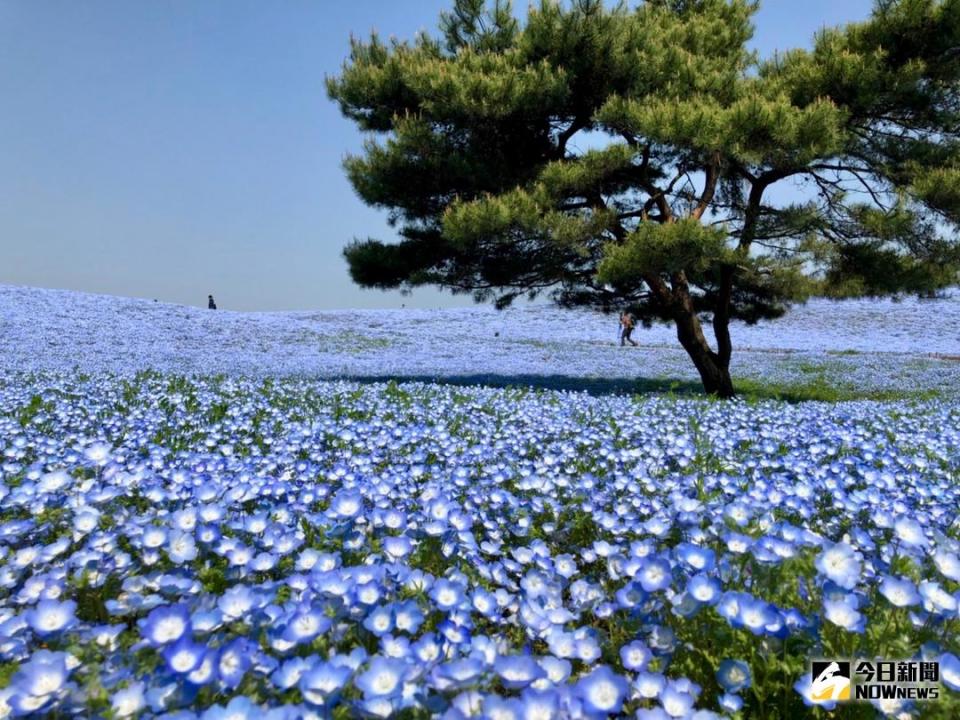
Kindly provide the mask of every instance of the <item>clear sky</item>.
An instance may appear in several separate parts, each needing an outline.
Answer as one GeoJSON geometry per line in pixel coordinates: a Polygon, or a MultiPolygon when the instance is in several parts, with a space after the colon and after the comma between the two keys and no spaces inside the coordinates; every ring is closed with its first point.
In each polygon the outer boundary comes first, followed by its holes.
{"type": "MultiPolygon", "coordinates": [[[[221,307],[248,310],[455,305],[471,301],[421,289],[410,296],[357,289],[350,281],[340,248],[354,236],[392,237],[382,213],[363,206],[340,169],[344,154],[359,149],[362,137],[325,96],[324,76],[336,73],[348,51],[349,34],[367,35],[371,29],[408,39],[421,29],[434,31],[438,14],[450,0],[0,0],[0,282],[74,289],[203,305],[212,291],[221,307]]],[[[817,28],[867,17],[871,0],[766,0],[757,18],[756,48],[763,52],[808,45],[817,28]]]]}

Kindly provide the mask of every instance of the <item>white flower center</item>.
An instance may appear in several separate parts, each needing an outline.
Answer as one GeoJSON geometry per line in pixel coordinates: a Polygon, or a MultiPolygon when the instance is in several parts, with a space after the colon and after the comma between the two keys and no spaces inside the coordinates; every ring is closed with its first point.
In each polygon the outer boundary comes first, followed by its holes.
{"type": "Polygon", "coordinates": [[[591,701],[595,706],[603,710],[613,707],[616,702],[618,695],[616,687],[611,683],[607,681],[602,681],[593,684],[589,692],[591,701]]]}
{"type": "Polygon", "coordinates": [[[176,672],[185,672],[193,666],[195,659],[192,653],[188,651],[181,651],[172,656],[171,665],[176,672]]]}
{"type": "Polygon", "coordinates": [[[305,635],[316,632],[318,625],[318,623],[315,617],[311,615],[302,615],[297,620],[296,624],[299,632],[305,635]]]}
{"type": "Polygon", "coordinates": [[[387,694],[393,691],[397,684],[397,679],[394,674],[387,672],[382,672],[375,677],[372,684],[375,690],[379,694],[387,694]]]}
{"type": "Polygon", "coordinates": [[[40,620],[40,624],[42,628],[48,631],[53,631],[63,626],[66,622],[66,613],[59,609],[44,613],[40,620]]]}
{"type": "Polygon", "coordinates": [[[185,629],[185,625],[181,618],[177,617],[167,617],[158,622],[154,634],[154,640],[161,643],[169,642],[178,639],[183,633],[185,629]]]}
{"type": "Polygon", "coordinates": [[[62,684],[62,674],[53,670],[41,672],[35,681],[34,686],[39,696],[46,696],[59,690],[62,684]]]}

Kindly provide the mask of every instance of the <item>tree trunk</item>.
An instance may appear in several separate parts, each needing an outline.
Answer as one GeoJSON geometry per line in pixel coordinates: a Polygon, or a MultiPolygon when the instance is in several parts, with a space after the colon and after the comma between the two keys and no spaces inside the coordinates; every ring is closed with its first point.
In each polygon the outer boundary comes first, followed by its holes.
{"type": "Polygon", "coordinates": [[[728,329],[728,318],[722,313],[719,318],[714,317],[714,329],[721,347],[721,353],[714,352],[710,347],[703,333],[702,326],[694,309],[692,300],[685,286],[685,279],[681,276],[674,282],[676,302],[674,313],[678,339],[692,360],[700,375],[704,389],[708,394],[723,398],[732,398],[735,392],[729,370],[731,351],[728,329]]]}
{"type": "Polygon", "coordinates": [[[735,393],[729,369],[729,359],[725,360],[710,348],[703,334],[700,322],[695,314],[679,313],[676,319],[678,339],[692,360],[700,375],[704,389],[708,394],[723,398],[732,398],[735,393]]]}

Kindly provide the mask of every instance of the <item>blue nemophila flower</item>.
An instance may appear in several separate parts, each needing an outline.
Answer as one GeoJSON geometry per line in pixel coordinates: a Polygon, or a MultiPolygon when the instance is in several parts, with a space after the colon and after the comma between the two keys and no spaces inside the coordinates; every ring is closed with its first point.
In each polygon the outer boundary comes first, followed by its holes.
{"type": "Polygon", "coordinates": [[[466,686],[475,684],[485,671],[485,663],[475,657],[468,657],[450,661],[434,668],[432,675],[432,684],[438,689],[445,692],[466,686]]]}
{"type": "Polygon", "coordinates": [[[401,636],[385,635],[380,640],[380,653],[387,657],[400,658],[405,659],[409,657],[411,652],[411,645],[409,639],[401,636]]]}
{"type": "Polygon", "coordinates": [[[42,637],[67,630],[76,624],[75,610],[78,604],[71,600],[60,602],[53,600],[40,600],[34,609],[26,613],[26,621],[33,631],[42,637]]]}
{"type": "Polygon", "coordinates": [[[213,648],[209,648],[205,652],[201,661],[198,666],[187,675],[188,682],[196,686],[202,686],[210,683],[217,679],[217,671],[218,661],[220,653],[219,649],[213,648]]]}
{"type": "Polygon", "coordinates": [[[208,610],[198,610],[191,615],[191,622],[194,632],[198,634],[210,633],[215,631],[221,627],[224,619],[223,614],[218,608],[214,607],[208,610]]]}
{"type": "Polygon", "coordinates": [[[353,671],[351,667],[330,662],[320,662],[303,672],[298,681],[298,686],[305,701],[316,706],[322,706],[331,704],[331,700],[342,690],[353,675],[353,671]]]}
{"type": "Polygon", "coordinates": [[[237,585],[228,589],[217,601],[217,606],[223,614],[225,620],[231,621],[247,619],[249,614],[253,610],[256,600],[253,592],[249,587],[242,585],[237,585]]]}
{"type": "Polygon", "coordinates": [[[92,464],[99,465],[105,464],[111,453],[111,446],[102,442],[100,443],[94,443],[85,448],[84,455],[92,464]]]}
{"type": "Polygon", "coordinates": [[[682,592],[671,597],[670,602],[674,614],[680,617],[688,619],[691,618],[698,613],[702,606],[699,601],[687,592],[682,592]]]}
{"type": "Polygon", "coordinates": [[[191,532],[195,530],[197,525],[197,513],[196,508],[190,507],[174,511],[171,517],[172,524],[175,529],[185,533],[191,532]]]}
{"type": "Polygon", "coordinates": [[[522,720],[524,710],[522,702],[518,699],[514,698],[504,698],[498,695],[486,695],[482,700],[482,717],[494,720],[522,720]]]}
{"type": "Polygon", "coordinates": [[[495,595],[481,588],[474,591],[471,599],[474,610],[484,617],[489,618],[493,617],[498,612],[498,603],[495,595]]]}
{"type": "Polygon", "coordinates": [[[119,636],[127,629],[125,625],[118,624],[116,625],[104,625],[92,627],[89,632],[85,634],[85,638],[89,638],[99,647],[111,651],[117,648],[119,636]]]}
{"type": "Polygon", "coordinates": [[[309,642],[319,635],[326,632],[333,624],[320,608],[307,606],[298,609],[289,620],[282,635],[283,639],[296,644],[309,642]]]}
{"type": "Polygon", "coordinates": [[[728,692],[737,693],[746,688],[750,687],[752,677],[748,663],[741,660],[730,659],[726,659],[721,662],[716,674],[719,684],[728,692]]]}
{"type": "Polygon", "coordinates": [[[863,633],[866,621],[863,615],[858,611],[855,597],[851,595],[841,600],[824,600],[824,617],[830,622],[850,632],[863,633]]]}
{"type": "Polygon", "coordinates": [[[595,668],[588,674],[580,679],[576,685],[576,696],[583,704],[585,710],[590,714],[605,715],[619,713],[627,694],[628,685],[626,680],[612,671],[609,667],[602,665],[595,668]]]}
{"type": "Polygon", "coordinates": [[[100,522],[100,513],[94,508],[84,508],[75,514],[73,521],[74,537],[76,541],[82,537],[94,531],[98,526],[100,522]]]}
{"type": "Polygon", "coordinates": [[[430,592],[430,596],[434,601],[439,609],[443,611],[450,611],[455,609],[464,601],[464,588],[460,583],[451,581],[444,579],[439,579],[433,586],[430,592]]]}
{"type": "Polygon", "coordinates": [[[719,697],[718,702],[722,710],[724,710],[730,713],[737,713],[743,708],[743,700],[741,696],[731,693],[726,693],[719,697]]]}
{"type": "Polygon", "coordinates": [[[328,512],[332,517],[342,520],[350,520],[359,516],[362,511],[364,506],[362,494],[358,491],[342,490],[335,494],[331,500],[328,512]]]}
{"type": "Polygon", "coordinates": [[[411,646],[414,657],[423,664],[430,664],[435,662],[442,656],[443,650],[440,640],[433,633],[426,633],[411,646]]]}
{"type": "Polygon", "coordinates": [[[400,560],[409,555],[412,549],[412,541],[406,536],[389,536],[383,539],[383,549],[385,554],[392,560],[400,560]]]}
{"type": "Polygon", "coordinates": [[[622,647],[619,652],[624,668],[636,672],[644,670],[652,658],[652,654],[645,644],[639,641],[636,641],[622,647]]]}
{"type": "Polygon", "coordinates": [[[187,607],[181,604],[161,606],[152,610],[147,617],[139,622],[141,634],[148,643],[157,646],[164,645],[175,642],[189,633],[191,629],[190,617],[187,607]]]}
{"type": "Polygon", "coordinates": [[[272,553],[262,552],[255,555],[250,562],[248,566],[252,571],[260,573],[268,572],[276,566],[277,562],[277,557],[272,553]]]}
{"type": "Polygon", "coordinates": [[[27,662],[23,663],[11,679],[10,686],[13,692],[8,702],[18,716],[42,711],[66,688],[71,671],[72,659],[67,653],[44,650],[37,650],[27,662]]]}
{"type": "Polygon", "coordinates": [[[201,720],[260,720],[264,714],[263,710],[246,697],[242,696],[237,696],[230,700],[227,706],[215,705],[206,710],[201,716],[201,720]]]}
{"type": "Polygon", "coordinates": [[[956,614],[958,607],[958,599],[952,595],[941,587],[939,583],[932,581],[922,581],[919,586],[919,594],[921,595],[924,610],[931,613],[951,616],[956,614]]]}
{"type": "Polygon", "coordinates": [[[659,695],[659,699],[661,706],[667,714],[672,718],[682,718],[687,716],[691,713],[695,700],[694,696],[689,692],[677,686],[674,682],[668,681],[659,695]]]}
{"type": "Polygon", "coordinates": [[[184,635],[180,639],[164,648],[163,656],[170,670],[176,674],[185,675],[196,669],[202,661],[207,651],[206,646],[194,643],[188,636],[184,635]]]}
{"type": "Polygon", "coordinates": [[[894,528],[897,538],[903,543],[909,546],[916,547],[925,547],[928,543],[922,526],[916,520],[904,517],[897,520],[894,524],[894,528]]]}
{"type": "Polygon", "coordinates": [[[476,635],[472,637],[469,645],[468,656],[479,659],[487,666],[492,665],[493,663],[505,648],[506,644],[501,640],[497,640],[485,635],[476,635]]]}
{"type": "Polygon", "coordinates": [[[599,643],[595,635],[590,632],[584,630],[582,633],[578,631],[574,633],[575,641],[575,657],[586,663],[592,663],[599,659],[602,653],[599,643]]]}
{"type": "Polygon", "coordinates": [[[394,617],[393,606],[388,605],[384,606],[375,607],[367,616],[362,625],[370,632],[378,637],[381,637],[393,631],[394,627],[394,617]]]}
{"type": "Polygon", "coordinates": [[[304,673],[312,667],[314,663],[304,658],[299,657],[295,657],[283,662],[272,674],[270,678],[274,686],[282,690],[287,690],[297,685],[304,673]]]}
{"type": "Polygon", "coordinates": [[[171,533],[168,539],[167,549],[167,555],[171,562],[178,565],[190,562],[196,559],[198,553],[194,537],[192,533],[187,531],[176,531],[171,533]]]}
{"type": "Polygon", "coordinates": [[[643,698],[650,699],[658,697],[666,685],[666,678],[662,674],[645,672],[638,673],[633,682],[633,686],[639,696],[643,698]]]}
{"type": "Polygon", "coordinates": [[[227,688],[234,689],[239,685],[253,661],[252,654],[255,650],[255,646],[245,638],[239,636],[220,649],[216,665],[216,670],[219,681],[227,688]]]}
{"type": "Polygon", "coordinates": [[[648,598],[647,594],[639,583],[635,582],[630,582],[618,591],[615,596],[618,604],[621,609],[631,609],[640,605],[648,598]]]}
{"type": "Polygon", "coordinates": [[[141,538],[142,547],[149,549],[156,549],[161,547],[166,543],[168,536],[168,532],[166,528],[157,526],[151,526],[144,529],[141,538]]]}
{"type": "Polygon", "coordinates": [[[528,655],[502,655],[494,662],[494,670],[500,678],[503,685],[509,689],[520,689],[545,676],[545,672],[535,659],[528,655]]]}
{"type": "Polygon", "coordinates": [[[547,655],[538,658],[538,662],[545,672],[546,677],[534,682],[532,686],[542,688],[565,683],[570,676],[572,669],[572,664],[566,660],[547,655]]]}
{"type": "Polygon", "coordinates": [[[222,539],[222,535],[220,529],[212,525],[203,525],[196,530],[196,539],[200,542],[207,546],[210,546],[222,539]]]}
{"type": "Polygon", "coordinates": [[[368,668],[355,678],[355,684],[363,693],[365,698],[391,697],[399,694],[409,669],[405,661],[380,657],[373,657],[368,668]]]}
{"type": "Polygon", "coordinates": [[[355,587],[354,592],[356,599],[360,604],[371,607],[380,601],[384,594],[384,589],[378,581],[374,580],[360,583],[355,587]]]}
{"type": "Polygon", "coordinates": [[[722,594],[716,606],[717,612],[729,622],[736,625],[740,611],[741,605],[753,599],[749,594],[735,591],[725,591],[722,594]]]}
{"type": "Polygon", "coordinates": [[[715,552],[711,549],[702,547],[689,543],[681,543],[674,550],[678,559],[683,563],[696,572],[709,572],[715,567],[715,552]]]}
{"type": "Polygon", "coordinates": [[[566,579],[569,579],[578,573],[578,568],[574,558],[568,554],[561,554],[554,557],[554,566],[557,574],[566,579]]]}
{"type": "Polygon", "coordinates": [[[768,626],[778,621],[779,614],[775,606],[761,599],[747,598],[740,602],[736,618],[736,624],[745,628],[755,635],[766,634],[768,626]]]}
{"type": "Polygon", "coordinates": [[[553,718],[558,716],[561,702],[561,694],[552,688],[537,689],[532,687],[524,690],[520,697],[521,711],[520,720],[532,720],[553,718]]]}
{"type": "Polygon", "coordinates": [[[716,603],[720,598],[722,590],[719,580],[702,573],[692,576],[687,585],[686,593],[698,602],[711,605],[716,603]]]}
{"type": "Polygon", "coordinates": [[[933,555],[934,562],[942,575],[947,578],[956,582],[960,582],[960,557],[955,553],[949,552],[939,548],[933,555]]]}
{"type": "Polygon", "coordinates": [[[728,532],[722,537],[729,551],[735,554],[742,554],[748,552],[754,544],[754,539],[749,536],[733,532],[728,532]]]}
{"type": "Polygon", "coordinates": [[[668,561],[661,559],[653,559],[647,561],[638,573],[637,577],[643,589],[647,592],[654,592],[662,590],[668,587],[671,581],[671,568],[668,561]]]}
{"type": "Polygon", "coordinates": [[[407,633],[412,635],[416,633],[424,621],[424,615],[417,602],[411,600],[394,605],[394,623],[396,630],[407,633]]]}
{"type": "Polygon", "coordinates": [[[440,623],[437,629],[440,635],[449,643],[453,645],[462,645],[468,643],[470,639],[470,631],[466,626],[447,620],[440,623]]]}
{"type": "Polygon", "coordinates": [[[128,686],[115,692],[111,699],[111,708],[115,717],[122,718],[134,716],[138,715],[146,706],[146,702],[143,682],[134,682],[128,686]]]}
{"type": "Polygon", "coordinates": [[[861,576],[861,569],[860,554],[849,544],[841,542],[825,549],[816,559],[816,567],[824,576],[840,587],[850,591],[855,587],[861,576]]]}
{"type": "Polygon", "coordinates": [[[881,594],[892,604],[897,607],[906,607],[916,605],[921,602],[921,598],[915,586],[911,581],[904,579],[899,579],[889,576],[884,576],[881,580],[879,588],[881,594]]]}
{"type": "Polygon", "coordinates": [[[943,683],[949,688],[954,691],[960,692],[960,659],[952,653],[947,652],[942,654],[939,658],[940,676],[943,683]]]}

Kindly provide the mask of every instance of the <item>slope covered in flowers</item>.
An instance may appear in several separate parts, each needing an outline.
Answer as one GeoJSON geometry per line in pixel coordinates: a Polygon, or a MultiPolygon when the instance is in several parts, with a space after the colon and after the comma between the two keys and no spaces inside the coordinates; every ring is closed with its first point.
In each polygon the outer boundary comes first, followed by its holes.
{"type": "MultiPolygon", "coordinates": [[[[663,388],[697,382],[696,372],[668,325],[636,331],[641,348],[617,348],[617,317],[582,311],[564,311],[545,306],[518,307],[500,312],[485,306],[463,309],[245,313],[219,311],[101,295],[0,285],[0,369],[24,370],[78,368],[88,372],[135,372],[142,369],[209,374],[429,380],[440,379],[503,385],[534,384],[544,387],[631,390],[639,379],[641,388],[663,388]]],[[[752,326],[734,325],[734,379],[753,379],[768,384],[838,383],[861,392],[960,388],[960,291],[947,300],[927,300],[835,302],[820,300],[796,308],[779,321],[752,326]],[[947,332],[931,332],[931,317],[947,332]]]]}
{"type": "Polygon", "coordinates": [[[0,712],[88,717],[162,716],[171,718],[428,717],[802,717],[810,698],[805,665],[810,656],[920,657],[939,660],[947,699],[924,707],[857,705],[848,714],[898,713],[948,718],[960,713],[958,642],[960,585],[960,411],[953,403],[729,403],[432,385],[192,378],[146,373],[128,378],[68,374],[8,375],[0,385],[0,432],[4,454],[0,487],[0,712]]]}

